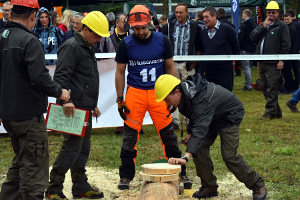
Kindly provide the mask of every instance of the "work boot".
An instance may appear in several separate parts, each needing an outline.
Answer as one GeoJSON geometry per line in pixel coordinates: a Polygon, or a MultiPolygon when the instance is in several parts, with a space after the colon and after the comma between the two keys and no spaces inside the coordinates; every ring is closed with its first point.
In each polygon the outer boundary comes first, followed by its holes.
{"type": "MultiPolygon", "coordinates": [[[[277,117],[269,113],[265,113],[261,118],[262,120],[265,119],[270,119],[270,120],[275,118],[277,117]]],[[[278,118],[279,118],[279,117],[278,116],[278,118]]]]}
{"type": "Polygon", "coordinates": [[[297,106],[290,101],[287,101],[286,104],[289,109],[293,112],[298,112],[298,110],[297,106]]]}
{"type": "Polygon", "coordinates": [[[187,176],[181,176],[181,181],[184,185],[184,189],[191,189],[192,187],[192,183],[187,176]]]}
{"type": "Polygon", "coordinates": [[[103,198],[104,196],[103,192],[101,192],[96,189],[92,189],[84,193],[77,195],[73,195],[74,199],[78,199],[85,198],[94,199],[103,198]]]}
{"type": "Polygon", "coordinates": [[[118,185],[118,189],[121,190],[125,190],[129,189],[130,183],[132,181],[127,178],[121,178],[119,184],[118,185]]]}
{"type": "Polygon", "coordinates": [[[192,197],[200,199],[203,198],[208,198],[218,196],[217,188],[215,187],[205,187],[201,186],[199,190],[194,193],[192,197]]]}
{"type": "Polygon", "coordinates": [[[257,189],[253,189],[253,200],[266,200],[267,196],[267,189],[265,186],[257,189]]]}
{"type": "Polygon", "coordinates": [[[64,194],[62,193],[53,194],[46,192],[45,196],[46,198],[46,200],[68,200],[64,194]]]}

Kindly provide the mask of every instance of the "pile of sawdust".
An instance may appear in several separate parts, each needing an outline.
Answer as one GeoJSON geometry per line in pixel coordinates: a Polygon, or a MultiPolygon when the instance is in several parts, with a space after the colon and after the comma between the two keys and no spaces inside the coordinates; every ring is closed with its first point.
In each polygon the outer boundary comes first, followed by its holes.
{"type": "MultiPolygon", "coordinates": [[[[87,168],[87,174],[90,184],[98,188],[104,192],[105,199],[108,200],[116,199],[117,200],[137,200],[140,192],[141,181],[138,179],[137,175],[131,183],[129,190],[122,191],[117,189],[117,185],[119,181],[119,175],[118,170],[109,170],[102,168],[87,168]]],[[[244,185],[244,184],[239,182],[232,174],[228,173],[222,180],[218,180],[219,188],[218,187],[219,196],[211,199],[214,200],[222,200],[226,199],[235,200],[248,200],[252,199],[252,191],[248,190],[244,185]]],[[[180,196],[179,200],[188,200],[195,199],[191,197],[193,193],[199,189],[200,185],[199,178],[195,177],[193,181],[193,188],[190,190],[185,190],[184,194],[180,196]]],[[[64,185],[64,194],[70,199],[72,199],[71,186],[71,181],[70,174],[68,171],[64,185]]]]}
{"type": "MultiPolygon", "coordinates": [[[[130,189],[124,191],[118,190],[117,185],[119,181],[119,173],[117,169],[113,170],[109,170],[102,168],[93,168],[87,167],[87,174],[90,184],[98,188],[104,192],[104,199],[109,200],[137,200],[140,194],[141,180],[136,176],[132,182],[131,181],[130,189]]],[[[219,188],[218,187],[219,196],[214,198],[209,198],[212,200],[228,200],[226,199],[235,200],[248,200],[252,199],[252,191],[247,189],[244,184],[239,182],[231,173],[228,173],[227,176],[222,179],[218,180],[219,188]]],[[[193,181],[193,188],[189,190],[185,190],[183,195],[180,195],[179,200],[188,200],[195,199],[191,197],[194,192],[198,190],[200,186],[200,182],[198,176],[191,180],[193,181]]],[[[71,187],[72,187],[70,172],[67,172],[66,179],[64,185],[64,193],[68,199],[72,199],[71,187]]],[[[5,180],[5,176],[1,176],[0,185],[5,180]]]]}

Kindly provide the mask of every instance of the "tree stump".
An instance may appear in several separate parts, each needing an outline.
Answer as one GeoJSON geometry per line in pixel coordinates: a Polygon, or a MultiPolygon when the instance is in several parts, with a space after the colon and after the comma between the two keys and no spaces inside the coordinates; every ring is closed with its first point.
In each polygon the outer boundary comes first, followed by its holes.
{"type": "Polygon", "coordinates": [[[140,177],[143,181],[141,191],[139,196],[139,200],[178,200],[179,188],[178,180],[179,178],[179,173],[181,170],[181,165],[171,165],[167,163],[157,163],[155,164],[147,164],[142,166],[142,172],[140,172],[140,177]]]}

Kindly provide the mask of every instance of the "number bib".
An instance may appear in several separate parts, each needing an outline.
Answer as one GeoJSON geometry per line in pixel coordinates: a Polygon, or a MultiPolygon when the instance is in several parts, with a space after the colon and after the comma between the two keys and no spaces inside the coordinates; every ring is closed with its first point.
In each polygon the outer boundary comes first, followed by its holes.
{"type": "Polygon", "coordinates": [[[136,88],[145,89],[154,89],[155,82],[158,77],[164,73],[164,61],[163,57],[164,53],[164,46],[163,37],[161,33],[152,32],[153,36],[151,42],[147,44],[140,44],[134,39],[132,35],[128,36],[129,37],[124,38],[128,55],[129,62],[128,63],[128,72],[127,81],[128,85],[136,88]]]}

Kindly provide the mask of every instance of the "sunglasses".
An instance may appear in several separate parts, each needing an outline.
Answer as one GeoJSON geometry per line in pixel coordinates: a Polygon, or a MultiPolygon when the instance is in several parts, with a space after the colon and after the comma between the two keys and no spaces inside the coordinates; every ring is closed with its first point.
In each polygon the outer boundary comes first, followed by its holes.
{"type": "Polygon", "coordinates": [[[266,11],[266,14],[272,14],[274,15],[278,12],[274,11],[266,11]]]}

